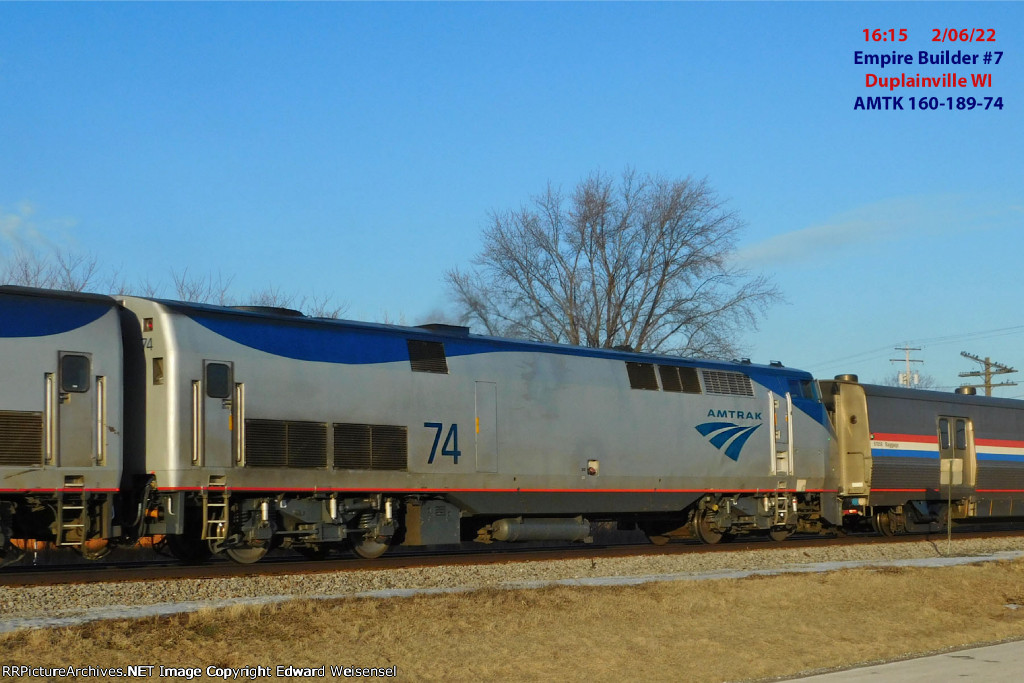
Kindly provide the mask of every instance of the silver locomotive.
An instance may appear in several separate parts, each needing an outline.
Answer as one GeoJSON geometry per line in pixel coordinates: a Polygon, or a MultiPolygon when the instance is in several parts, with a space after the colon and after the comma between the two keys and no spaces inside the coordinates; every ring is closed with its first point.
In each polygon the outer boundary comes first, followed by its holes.
{"type": "Polygon", "coordinates": [[[589,541],[598,521],[644,530],[654,543],[689,534],[711,543],[755,531],[780,540],[797,531],[822,532],[869,520],[884,534],[931,529],[957,519],[1024,516],[1024,441],[1022,402],[871,387],[847,376],[818,384],[808,373],[780,365],[699,360],[484,337],[450,325],[407,327],[310,318],[282,309],[231,308],[134,297],[107,297],[5,287],[0,288],[0,477],[0,534],[11,555],[11,539],[36,539],[87,550],[91,541],[130,542],[141,536],[161,536],[175,555],[192,561],[220,552],[238,562],[255,562],[271,548],[284,545],[314,558],[345,546],[365,557],[377,557],[390,546],[549,539],[589,541]],[[935,440],[934,454],[913,453],[897,435],[935,440]]]}

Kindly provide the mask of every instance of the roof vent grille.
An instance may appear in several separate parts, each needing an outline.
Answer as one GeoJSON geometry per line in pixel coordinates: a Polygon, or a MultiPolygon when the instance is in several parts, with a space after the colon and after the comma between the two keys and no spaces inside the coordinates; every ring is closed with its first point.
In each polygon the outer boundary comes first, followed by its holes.
{"type": "Polygon", "coordinates": [[[409,339],[407,343],[411,367],[412,371],[448,374],[448,369],[443,342],[416,340],[409,339]]]}
{"type": "Polygon", "coordinates": [[[706,391],[710,394],[754,396],[753,386],[749,377],[743,373],[704,369],[702,374],[706,391]]]}

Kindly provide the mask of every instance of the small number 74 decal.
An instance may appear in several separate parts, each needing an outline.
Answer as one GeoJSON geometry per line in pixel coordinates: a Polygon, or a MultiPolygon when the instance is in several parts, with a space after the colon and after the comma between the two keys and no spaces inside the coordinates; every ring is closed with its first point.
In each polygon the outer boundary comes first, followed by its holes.
{"type": "MultiPolygon", "coordinates": [[[[461,454],[458,445],[458,429],[457,424],[453,423],[450,427],[444,441],[441,452],[442,456],[449,456],[453,458],[453,463],[458,465],[458,459],[461,454]]],[[[436,430],[430,454],[427,463],[433,465],[442,433],[444,428],[442,423],[429,422],[425,422],[424,427],[436,430]]]]}

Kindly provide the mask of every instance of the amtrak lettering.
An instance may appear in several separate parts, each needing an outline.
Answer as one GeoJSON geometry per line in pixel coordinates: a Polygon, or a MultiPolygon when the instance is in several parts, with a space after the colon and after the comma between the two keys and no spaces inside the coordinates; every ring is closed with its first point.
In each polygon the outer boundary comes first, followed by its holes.
{"type": "Polygon", "coordinates": [[[720,410],[710,409],[706,417],[715,418],[749,419],[754,420],[762,420],[762,413],[759,412],[755,413],[746,411],[726,410],[720,410]]]}

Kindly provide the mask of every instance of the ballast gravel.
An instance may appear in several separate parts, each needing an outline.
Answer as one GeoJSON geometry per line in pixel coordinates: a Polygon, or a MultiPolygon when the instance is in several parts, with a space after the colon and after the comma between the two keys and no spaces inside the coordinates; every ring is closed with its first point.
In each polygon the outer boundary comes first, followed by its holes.
{"type": "Polygon", "coordinates": [[[419,593],[458,592],[489,588],[503,589],[532,588],[553,584],[586,585],[632,584],[653,581],[709,579],[794,571],[818,571],[868,565],[949,563],[948,554],[957,563],[994,559],[1011,559],[1024,556],[1024,538],[956,539],[948,549],[946,539],[881,544],[787,548],[776,546],[762,550],[705,553],[696,551],[669,555],[646,555],[618,558],[588,558],[463,566],[458,565],[306,574],[23,587],[0,587],[0,631],[67,625],[97,619],[167,614],[242,603],[257,604],[300,598],[324,599],[354,596],[394,597],[419,593]]]}

